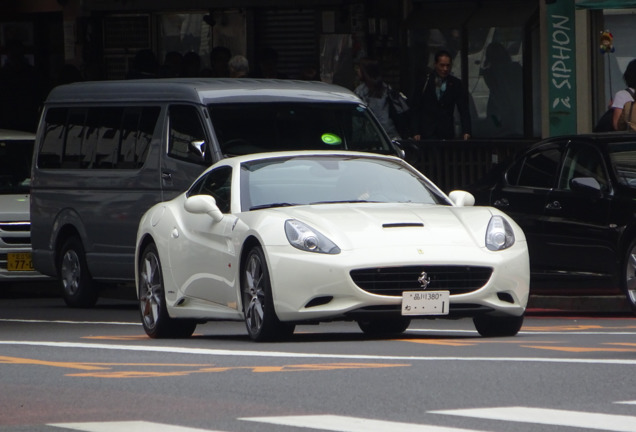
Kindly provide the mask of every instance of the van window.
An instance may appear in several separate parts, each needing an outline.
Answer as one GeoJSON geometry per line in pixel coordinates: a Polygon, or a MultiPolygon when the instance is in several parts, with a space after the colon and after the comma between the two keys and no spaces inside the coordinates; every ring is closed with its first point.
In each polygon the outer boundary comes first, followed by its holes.
{"type": "Polygon", "coordinates": [[[38,158],[38,168],[88,169],[138,169],[143,166],[159,115],[160,107],[84,107],[80,108],[53,108],[47,111],[42,145],[38,158]]]}
{"type": "Polygon", "coordinates": [[[169,122],[170,128],[168,148],[168,155],[175,158],[203,165],[209,165],[211,161],[210,157],[205,148],[206,138],[203,125],[200,118],[196,107],[189,105],[172,105],[169,109],[169,122]]]}

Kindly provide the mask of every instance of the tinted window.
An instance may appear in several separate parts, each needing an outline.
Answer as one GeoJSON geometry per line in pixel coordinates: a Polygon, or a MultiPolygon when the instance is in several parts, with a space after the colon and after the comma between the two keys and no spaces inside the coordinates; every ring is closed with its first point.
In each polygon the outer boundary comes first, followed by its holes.
{"type": "Polygon", "coordinates": [[[602,190],[608,190],[608,179],[600,153],[592,147],[587,145],[573,145],[567,151],[562,172],[559,181],[559,188],[564,189],[570,189],[570,181],[574,178],[590,177],[596,179],[601,186],[602,190]]]}
{"type": "Polygon", "coordinates": [[[69,109],[63,108],[55,108],[48,110],[45,119],[45,130],[41,148],[38,158],[38,167],[43,168],[54,168],[77,169],[85,168],[98,169],[139,169],[143,164],[148,152],[148,147],[153,135],[160,111],[160,107],[90,107],[69,109]]]}
{"type": "Polygon", "coordinates": [[[613,144],[609,146],[609,151],[610,159],[619,182],[630,187],[636,187],[636,143],[621,143],[619,144],[613,144]]]}
{"type": "Polygon", "coordinates": [[[222,213],[230,213],[231,185],[231,178],[232,170],[230,167],[224,166],[211,171],[194,184],[188,193],[188,196],[200,195],[205,194],[214,197],[217,205],[222,213]]]}
{"type": "Polygon", "coordinates": [[[541,188],[552,188],[554,184],[558,168],[561,155],[561,151],[553,147],[552,148],[544,149],[532,152],[528,154],[514,165],[507,173],[507,180],[511,185],[541,188]]]}
{"type": "Polygon", "coordinates": [[[172,105],[169,111],[170,127],[168,151],[169,156],[179,159],[201,164],[208,164],[210,161],[210,156],[206,150],[206,138],[203,125],[199,116],[197,108],[193,106],[183,105],[172,105]]]}
{"type": "Polygon", "coordinates": [[[28,193],[30,189],[30,174],[33,146],[33,140],[6,140],[0,139],[0,194],[17,194],[28,193]]]}
{"type": "Polygon", "coordinates": [[[393,150],[387,137],[365,107],[357,104],[349,103],[239,103],[235,104],[214,104],[209,106],[210,115],[222,152],[226,155],[235,155],[284,150],[337,150],[341,149],[374,151],[378,153],[393,154],[393,150]]]}

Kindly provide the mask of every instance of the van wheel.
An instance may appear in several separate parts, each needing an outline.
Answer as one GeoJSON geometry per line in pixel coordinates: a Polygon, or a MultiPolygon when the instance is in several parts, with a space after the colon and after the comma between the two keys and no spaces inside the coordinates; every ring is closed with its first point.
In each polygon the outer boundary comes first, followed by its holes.
{"type": "Polygon", "coordinates": [[[156,246],[150,243],[143,249],[138,268],[138,291],[141,319],[144,330],[150,338],[188,338],[193,334],[197,325],[196,321],[188,319],[174,319],[170,317],[167,309],[161,264],[156,246]]]}
{"type": "Polygon", "coordinates": [[[410,318],[406,318],[401,316],[397,317],[374,319],[358,320],[357,323],[360,329],[367,335],[395,335],[403,333],[409,326],[411,322],[410,318]]]}
{"type": "Polygon", "coordinates": [[[523,324],[524,316],[507,316],[503,317],[499,316],[479,315],[473,318],[474,325],[479,334],[484,337],[502,337],[515,336],[520,330],[523,324]]]}
{"type": "Polygon", "coordinates": [[[60,252],[58,266],[58,273],[62,287],[62,295],[65,302],[69,307],[86,308],[92,307],[96,304],[98,297],[98,290],[96,285],[93,281],[88,269],[84,249],[80,240],[76,237],[71,237],[64,242],[60,252]]]}

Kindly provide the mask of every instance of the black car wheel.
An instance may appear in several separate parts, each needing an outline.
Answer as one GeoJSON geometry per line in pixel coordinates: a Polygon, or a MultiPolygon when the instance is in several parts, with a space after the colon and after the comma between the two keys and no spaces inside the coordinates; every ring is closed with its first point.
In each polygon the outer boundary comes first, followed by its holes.
{"type": "Polygon", "coordinates": [[[93,307],[96,303],[99,295],[97,286],[93,281],[88,269],[83,245],[79,238],[74,236],[67,239],[63,244],[59,252],[58,271],[62,289],[62,296],[66,304],[71,307],[84,308],[88,308],[93,307]]]}
{"type": "Polygon", "coordinates": [[[274,310],[269,274],[263,252],[261,247],[255,246],[248,253],[241,274],[241,282],[243,309],[247,330],[251,339],[255,341],[267,341],[285,339],[293,334],[295,325],[280,322],[274,310]]]}
{"type": "Polygon", "coordinates": [[[624,269],[623,288],[629,305],[633,311],[636,311],[636,240],[629,245],[624,258],[624,269]]]}
{"type": "Polygon", "coordinates": [[[364,320],[358,320],[357,323],[361,330],[366,334],[372,335],[391,334],[402,334],[409,326],[412,320],[401,316],[399,317],[395,317],[364,320]]]}
{"type": "Polygon", "coordinates": [[[478,315],[473,318],[473,322],[480,335],[484,337],[500,337],[515,336],[521,328],[524,320],[524,316],[504,316],[506,317],[483,315],[478,315]]]}
{"type": "Polygon", "coordinates": [[[149,244],[144,250],[140,259],[138,279],[139,287],[139,304],[142,324],[146,334],[152,338],[186,338],[192,335],[197,325],[196,321],[185,319],[174,319],[170,317],[167,311],[162,271],[158,253],[155,244],[149,244]]]}

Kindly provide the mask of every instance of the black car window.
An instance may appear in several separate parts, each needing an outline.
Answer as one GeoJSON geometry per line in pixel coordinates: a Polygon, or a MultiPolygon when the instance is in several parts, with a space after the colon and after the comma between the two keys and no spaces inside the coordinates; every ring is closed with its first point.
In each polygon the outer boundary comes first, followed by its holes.
{"type": "Polygon", "coordinates": [[[545,188],[549,188],[553,187],[559,164],[561,155],[561,151],[555,147],[545,149],[541,149],[530,153],[511,167],[507,174],[507,180],[512,185],[528,187],[545,188]]]}
{"type": "Polygon", "coordinates": [[[597,180],[601,186],[601,190],[606,191],[608,188],[608,179],[601,155],[596,149],[588,145],[579,144],[570,146],[567,151],[562,171],[559,180],[559,189],[571,189],[571,179],[576,178],[590,177],[597,180]]]}
{"type": "Polygon", "coordinates": [[[630,142],[625,143],[615,143],[608,146],[609,156],[619,183],[632,187],[636,187],[636,143],[630,142]]]}
{"type": "Polygon", "coordinates": [[[217,205],[222,213],[230,213],[231,183],[231,179],[232,169],[227,166],[223,166],[209,172],[195,183],[188,192],[187,196],[201,195],[206,194],[215,198],[217,205]]]}

